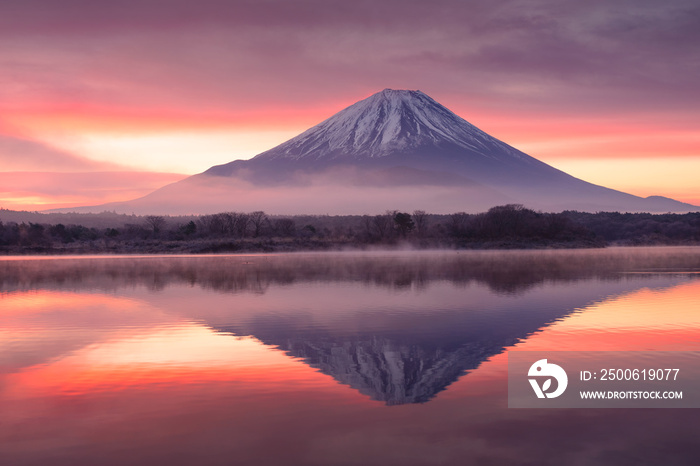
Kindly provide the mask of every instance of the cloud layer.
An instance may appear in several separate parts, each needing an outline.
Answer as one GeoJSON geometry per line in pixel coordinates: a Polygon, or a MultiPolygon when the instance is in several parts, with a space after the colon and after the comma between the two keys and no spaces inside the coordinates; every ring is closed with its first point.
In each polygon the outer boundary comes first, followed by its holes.
{"type": "Polygon", "coordinates": [[[217,1],[149,0],[114,2],[28,0],[4,2],[0,9],[4,84],[2,94],[4,105],[87,104],[134,108],[181,108],[184,104],[195,111],[236,111],[249,108],[315,103],[320,100],[341,101],[387,87],[420,87],[425,91],[530,108],[576,105],[583,111],[597,110],[603,104],[642,109],[652,106],[691,111],[690,97],[700,98],[694,77],[700,73],[697,45],[700,41],[700,6],[692,0],[667,3],[644,1],[561,2],[554,0],[487,1],[440,0],[431,2],[398,0],[346,2],[322,0],[298,1],[217,1]]]}
{"type": "Polygon", "coordinates": [[[0,134],[0,165],[3,171],[14,171],[33,170],[40,166],[43,170],[50,170],[60,172],[79,172],[118,169],[119,165],[90,160],[49,146],[40,142],[0,134]]]}
{"type": "Polygon", "coordinates": [[[184,175],[165,173],[143,172],[86,172],[70,173],[48,172],[25,172],[0,172],[0,208],[15,210],[42,210],[61,207],[88,205],[141,197],[165,185],[182,179],[184,175]]]}

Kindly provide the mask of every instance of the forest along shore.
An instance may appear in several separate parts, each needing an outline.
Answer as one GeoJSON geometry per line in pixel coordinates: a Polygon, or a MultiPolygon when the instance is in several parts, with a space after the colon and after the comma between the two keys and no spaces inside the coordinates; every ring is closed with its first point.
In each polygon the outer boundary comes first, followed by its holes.
{"type": "Polygon", "coordinates": [[[579,248],[645,245],[700,245],[700,212],[684,214],[619,213],[615,212],[586,213],[571,211],[556,213],[537,212],[520,205],[496,206],[478,215],[459,212],[451,214],[432,214],[419,210],[411,212],[389,211],[379,215],[270,216],[263,212],[227,212],[198,216],[146,216],[124,215],[107,212],[99,214],[48,214],[33,212],[20,212],[0,209],[0,254],[84,254],[262,252],[309,251],[374,248],[521,249],[554,248],[579,248]]]}

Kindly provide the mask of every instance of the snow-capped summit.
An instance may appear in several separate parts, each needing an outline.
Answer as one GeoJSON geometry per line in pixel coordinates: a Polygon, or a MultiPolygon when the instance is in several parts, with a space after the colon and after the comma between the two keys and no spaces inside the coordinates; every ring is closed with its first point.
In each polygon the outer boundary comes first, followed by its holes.
{"type": "Polygon", "coordinates": [[[386,89],[350,106],[294,138],[256,157],[264,160],[281,159],[361,159],[382,157],[399,152],[423,150],[451,145],[492,157],[497,148],[508,155],[518,157],[520,153],[480,130],[418,90],[400,90],[386,89]]]}
{"type": "MultiPolygon", "coordinates": [[[[300,170],[312,171],[338,165],[369,166],[379,167],[398,166],[460,174],[476,181],[519,179],[525,170],[530,176],[555,176],[563,173],[523,153],[479,129],[420,91],[385,89],[348,107],[297,136],[257,156],[245,163],[245,170],[253,169],[267,174],[300,170]]],[[[204,173],[211,175],[228,176],[237,174],[243,166],[240,160],[214,167],[204,173]]]]}

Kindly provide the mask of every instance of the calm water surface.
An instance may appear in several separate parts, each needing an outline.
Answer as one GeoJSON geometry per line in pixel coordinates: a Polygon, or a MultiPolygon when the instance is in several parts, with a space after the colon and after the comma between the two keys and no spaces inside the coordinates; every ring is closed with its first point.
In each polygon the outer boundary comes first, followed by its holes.
{"type": "Polygon", "coordinates": [[[590,351],[596,350],[663,351],[700,351],[700,248],[644,248],[583,251],[358,253],[188,257],[0,258],[0,465],[49,464],[68,465],[125,464],[360,465],[575,465],[700,464],[700,411],[692,409],[507,409],[507,352],[525,350],[590,351]]]}

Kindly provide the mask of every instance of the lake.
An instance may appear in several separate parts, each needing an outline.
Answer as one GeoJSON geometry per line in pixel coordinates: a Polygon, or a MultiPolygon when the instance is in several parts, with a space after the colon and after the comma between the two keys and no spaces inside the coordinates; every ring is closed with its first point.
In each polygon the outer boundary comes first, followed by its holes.
{"type": "Polygon", "coordinates": [[[0,257],[0,465],[187,464],[210,465],[579,465],[700,464],[700,411],[693,409],[508,409],[507,354],[519,351],[700,351],[700,247],[544,251],[428,251],[208,256],[0,257]]]}

